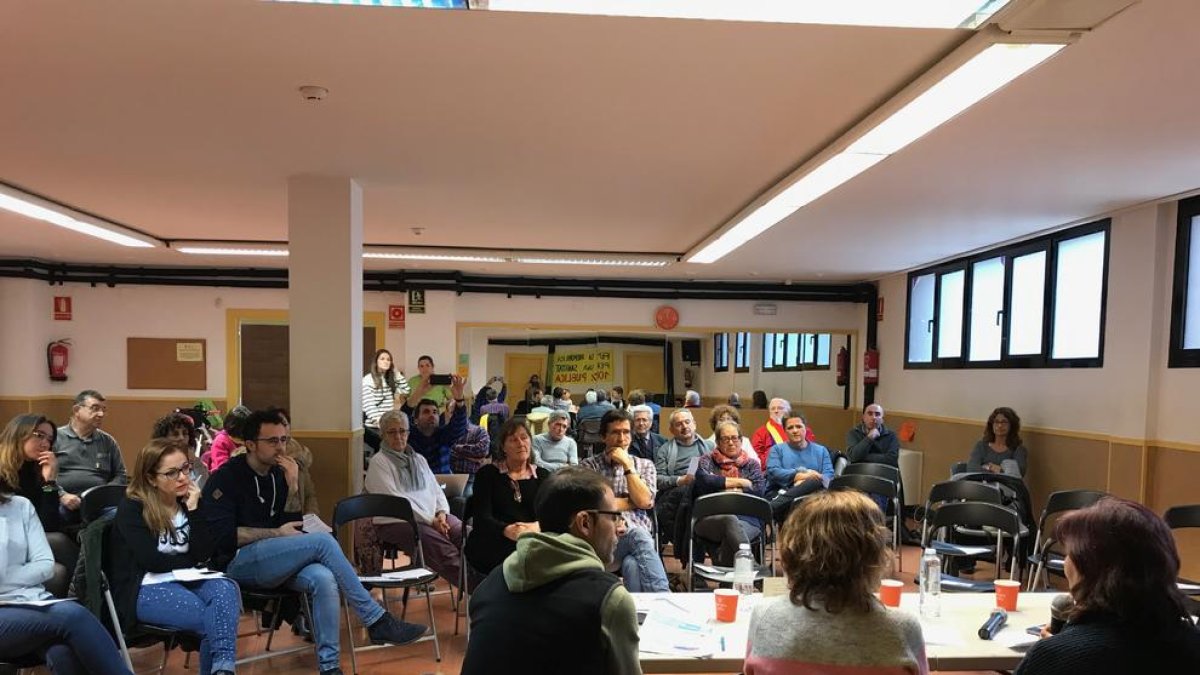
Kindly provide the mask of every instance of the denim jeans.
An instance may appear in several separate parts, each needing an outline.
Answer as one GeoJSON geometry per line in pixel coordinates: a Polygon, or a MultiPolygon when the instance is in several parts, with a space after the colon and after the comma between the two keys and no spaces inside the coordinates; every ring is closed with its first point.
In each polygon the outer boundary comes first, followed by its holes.
{"type": "Polygon", "coordinates": [[[44,607],[0,606],[0,659],[13,659],[31,654],[43,657],[54,675],[131,675],[110,634],[89,611],[74,601],[67,601],[44,607]]]}
{"type": "Polygon", "coordinates": [[[619,538],[614,554],[614,559],[618,563],[625,588],[631,592],[665,592],[669,590],[668,580],[662,561],[657,552],[653,537],[648,529],[640,527],[631,527],[619,538]]]}
{"type": "Polygon", "coordinates": [[[237,630],[241,608],[239,587],[232,579],[224,578],[183,584],[175,582],[142,586],[137,599],[137,617],[139,621],[153,625],[188,631],[202,636],[200,648],[199,670],[201,675],[209,675],[214,671],[235,670],[237,630]]]}
{"type": "Polygon", "coordinates": [[[339,589],[364,625],[370,625],[384,616],[384,610],[370,595],[359,580],[357,574],[338,546],[337,542],[330,534],[311,533],[260,540],[240,548],[225,573],[246,587],[268,589],[286,585],[290,589],[310,594],[313,606],[313,636],[316,643],[319,668],[325,670],[339,666],[340,644],[339,589]]]}

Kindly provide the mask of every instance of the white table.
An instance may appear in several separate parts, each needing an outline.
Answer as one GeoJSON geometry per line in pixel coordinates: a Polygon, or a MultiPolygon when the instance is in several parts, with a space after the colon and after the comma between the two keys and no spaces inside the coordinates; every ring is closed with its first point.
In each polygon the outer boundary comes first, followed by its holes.
{"type": "MultiPolygon", "coordinates": [[[[1049,606],[1056,593],[1022,593],[1018,602],[1018,611],[1009,613],[1007,624],[991,642],[979,639],[976,633],[994,606],[994,593],[942,593],[942,615],[937,619],[921,619],[926,639],[927,659],[931,670],[1013,670],[1022,658],[1024,650],[1011,648],[1008,643],[1023,636],[1027,627],[1049,622],[1049,606]]],[[[669,593],[634,594],[638,609],[684,612],[695,621],[711,626],[714,643],[711,655],[699,658],[641,652],[640,660],[644,673],[684,673],[739,672],[743,669],[750,613],[740,606],[737,621],[732,623],[715,622],[715,605],[712,593],[673,594],[669,593]],[[720,638],[724,638],[724,649],[721,648],[720,638]]],[[[917,615],[918,598],[916,593],[904,593],[899,610],[917,615]]],[[[762,600],[762,594],[755,594],[750,605],[762,600]]]]}

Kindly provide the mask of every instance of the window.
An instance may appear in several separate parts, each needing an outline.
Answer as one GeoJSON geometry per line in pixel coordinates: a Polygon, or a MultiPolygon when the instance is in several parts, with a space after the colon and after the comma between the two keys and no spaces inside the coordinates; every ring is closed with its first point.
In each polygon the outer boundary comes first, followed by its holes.
{"type": "Polygon", "coordinates": [[[724,372],[728,370],[729,362],[729,352],[728,345],[729,337],[728,333],[716,333],[714,336],[714,356],[713,360],[714,368],[714,372],[724,372]]]}
{"type": "MultiPolygon", "coordinates": [[[[1110,221],[1105,220],[909,274],[906,368],[1015,367],[1099,367],[1103,365],[1103,339],[1110,221]]],[[[1197,362],[1200,366],[1200,312],[1198,308],[1196,332],[1197,362]]],[[[1200,221],[1200,202],[1194,214],[1200,221]]]]}
{"type": "Polygon", "coordinates": [[[746,332],[739,332],[735,334],[734,367],[735,372],[740,373],[749,372],[750,366],[750,356],[749,351],[750,337],[750,333],[746,332]]]}
{"type": "Polygon", "coordinates": [[[824,369],[829,369],[831,334],[797,333],[766,333],[764,336],[763,371],[790,371],[824,369]]]}
{"type": "Polygon", "coordinates": [[[1170,342],[1168,367],[1200,367],[1200,198],[1190,198],[1179,202],[1178,206],[1170,342]]]}

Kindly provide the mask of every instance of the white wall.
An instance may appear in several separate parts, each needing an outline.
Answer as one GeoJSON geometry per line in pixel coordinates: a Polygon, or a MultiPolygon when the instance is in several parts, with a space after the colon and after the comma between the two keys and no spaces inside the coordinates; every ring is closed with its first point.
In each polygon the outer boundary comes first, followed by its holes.
{"type": "Polygon", "coordinates": [[[1106,434],[1123,437],[1196,442],[1199,436],[1191,426],[1194,409],[1189,396],[1200,383],[1200,370],[1166,368],[1175,219],[1174,204],[1145,206],[1112,215],[1103,368],[1059,369],[905,370],[903,365],[907,275],[895,275],[881,280],[880,295],[886,300],[887,318],[880,326],[881,370],[877,398],[885,407],[906,412],[983,420],[995,406],[1013,406],[1027,425],[1106,434]]]}

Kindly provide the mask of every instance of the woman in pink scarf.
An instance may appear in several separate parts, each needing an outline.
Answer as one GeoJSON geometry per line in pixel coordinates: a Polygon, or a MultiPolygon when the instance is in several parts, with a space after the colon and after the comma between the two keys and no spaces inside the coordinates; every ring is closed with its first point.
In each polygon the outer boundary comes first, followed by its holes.
{"type": "MultiPolygon", "coordinates": [[[[738,491],[762,497],[765,490],[766,478],[756,457],[743,449],[740,428],[734,422],[719,422],[715,431],[716,449],[700,458],[695,478],[694,494],[697,498],[706,494],[723,491],[738,491]]],[[[761,535],[763,524],[757,519],[745,516],[722,515],[705,518],[695,525],[695,534],[702,540],[712,543],[715,548],[714,564],[730,567],[741,543],[749,543],[761,535]]]]}

